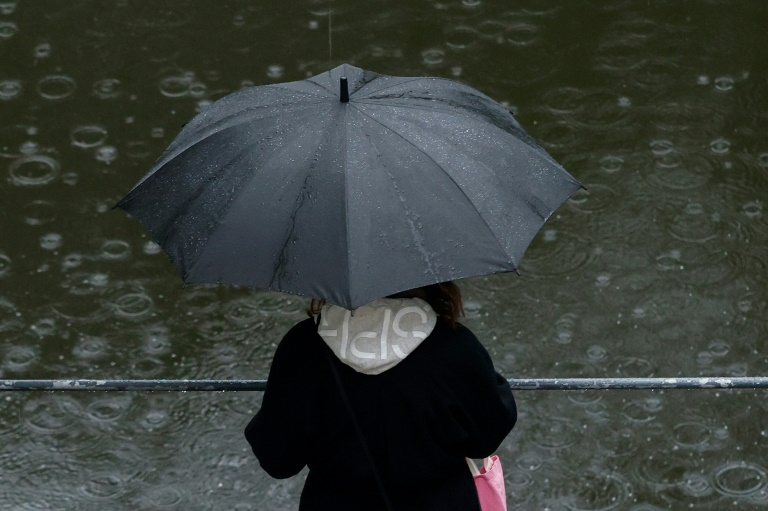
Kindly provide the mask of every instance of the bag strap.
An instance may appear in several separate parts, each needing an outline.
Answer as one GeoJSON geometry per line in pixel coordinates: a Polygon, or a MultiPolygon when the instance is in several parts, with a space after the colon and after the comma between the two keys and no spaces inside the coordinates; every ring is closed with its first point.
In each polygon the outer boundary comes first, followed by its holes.
{"type": "Polygon", "coordinates": [[[388,499],[385,488],[367,443],[365,439],[339,375],[329,350],[326,350],[327,359],[331,368],[338,388],[356,431],[364,452],[369,462],[380,493],[383,500],[388,511],[395,511],[388,499]]]}

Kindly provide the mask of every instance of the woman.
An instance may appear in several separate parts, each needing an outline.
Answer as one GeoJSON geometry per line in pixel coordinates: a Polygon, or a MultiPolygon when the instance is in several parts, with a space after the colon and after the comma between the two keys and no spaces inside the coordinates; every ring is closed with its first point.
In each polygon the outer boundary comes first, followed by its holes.
{"type": "Polygon", "coordinates": [[[494,452],[516,422],[516,405],[506,380],[495,371],[488,353],[472,333],[456,321],[462,310],[460,291],[454,283],[443,283],[420,288],[373,302],[352,312],[337,306],[313,303],[310,309],[313,318],[296,324],[281,341],[273,360],[261,408],[245,429],[245,435],[262,467],[274,478],[288,478],[308,466],[309,471],[300,501],[300,511],[323,510],[480,510],[477,493],[464,457],[482,458],[494,452]]]}

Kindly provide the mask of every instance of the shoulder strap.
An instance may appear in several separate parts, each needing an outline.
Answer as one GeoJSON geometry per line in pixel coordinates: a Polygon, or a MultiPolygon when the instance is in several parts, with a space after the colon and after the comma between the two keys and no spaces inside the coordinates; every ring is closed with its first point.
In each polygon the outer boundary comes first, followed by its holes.
{"type": "Polygon", "coordinates": [[[330,350],[326,350],[326,355],[340,393],[363,448],[364,453],[368,460],[381,495],[388,511],[394,511],[394,509],[389,501],[383,482],[380,476],[369,448],[356,417],[333,360],[330,350]]]}

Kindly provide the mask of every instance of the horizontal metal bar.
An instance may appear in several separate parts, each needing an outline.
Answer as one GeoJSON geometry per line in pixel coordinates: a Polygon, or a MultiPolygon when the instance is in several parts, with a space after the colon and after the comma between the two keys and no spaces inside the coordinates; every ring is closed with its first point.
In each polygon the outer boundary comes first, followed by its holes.
{"type": "MultiPolygon", "coordinates": [[[[768,389],[768,377],[675,377],[673,378],[558,378],[508,379],[512,390],[616,390],[651,389],[768,389]]],[[[263,391],[266,387],[266,380],[124,380],[47,379],[43,380],[7,380],[0,380],[0,391],[135,391],[263,391]]]]}

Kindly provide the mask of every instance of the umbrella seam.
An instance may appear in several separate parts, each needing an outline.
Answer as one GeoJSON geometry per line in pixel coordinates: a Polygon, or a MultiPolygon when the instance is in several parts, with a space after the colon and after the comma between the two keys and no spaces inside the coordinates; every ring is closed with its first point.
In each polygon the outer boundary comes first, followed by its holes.
{"type": "MultiPolygon", "coordinates": [[[[444,171],[443,167],[436,162],[433,157],[420,148],[412,142],[382,122],[374,118],[368,114],[357,108],[355,109],[358,111],[405,141],[432,161],[437,167],[441,169],[454,185],[469,202],[474,206],[474,203],[462,188],[451,175],[444,171]]],[[[499,239],[495,232],[490,226],[482,215],[481,216],[478,211],[478,216],[491,233],[494,239],[501,248],[504,253],[508,255],[512,261],[513,265],[517,268],[518,264],[512,255],[510,255],[499,239]]]]}

